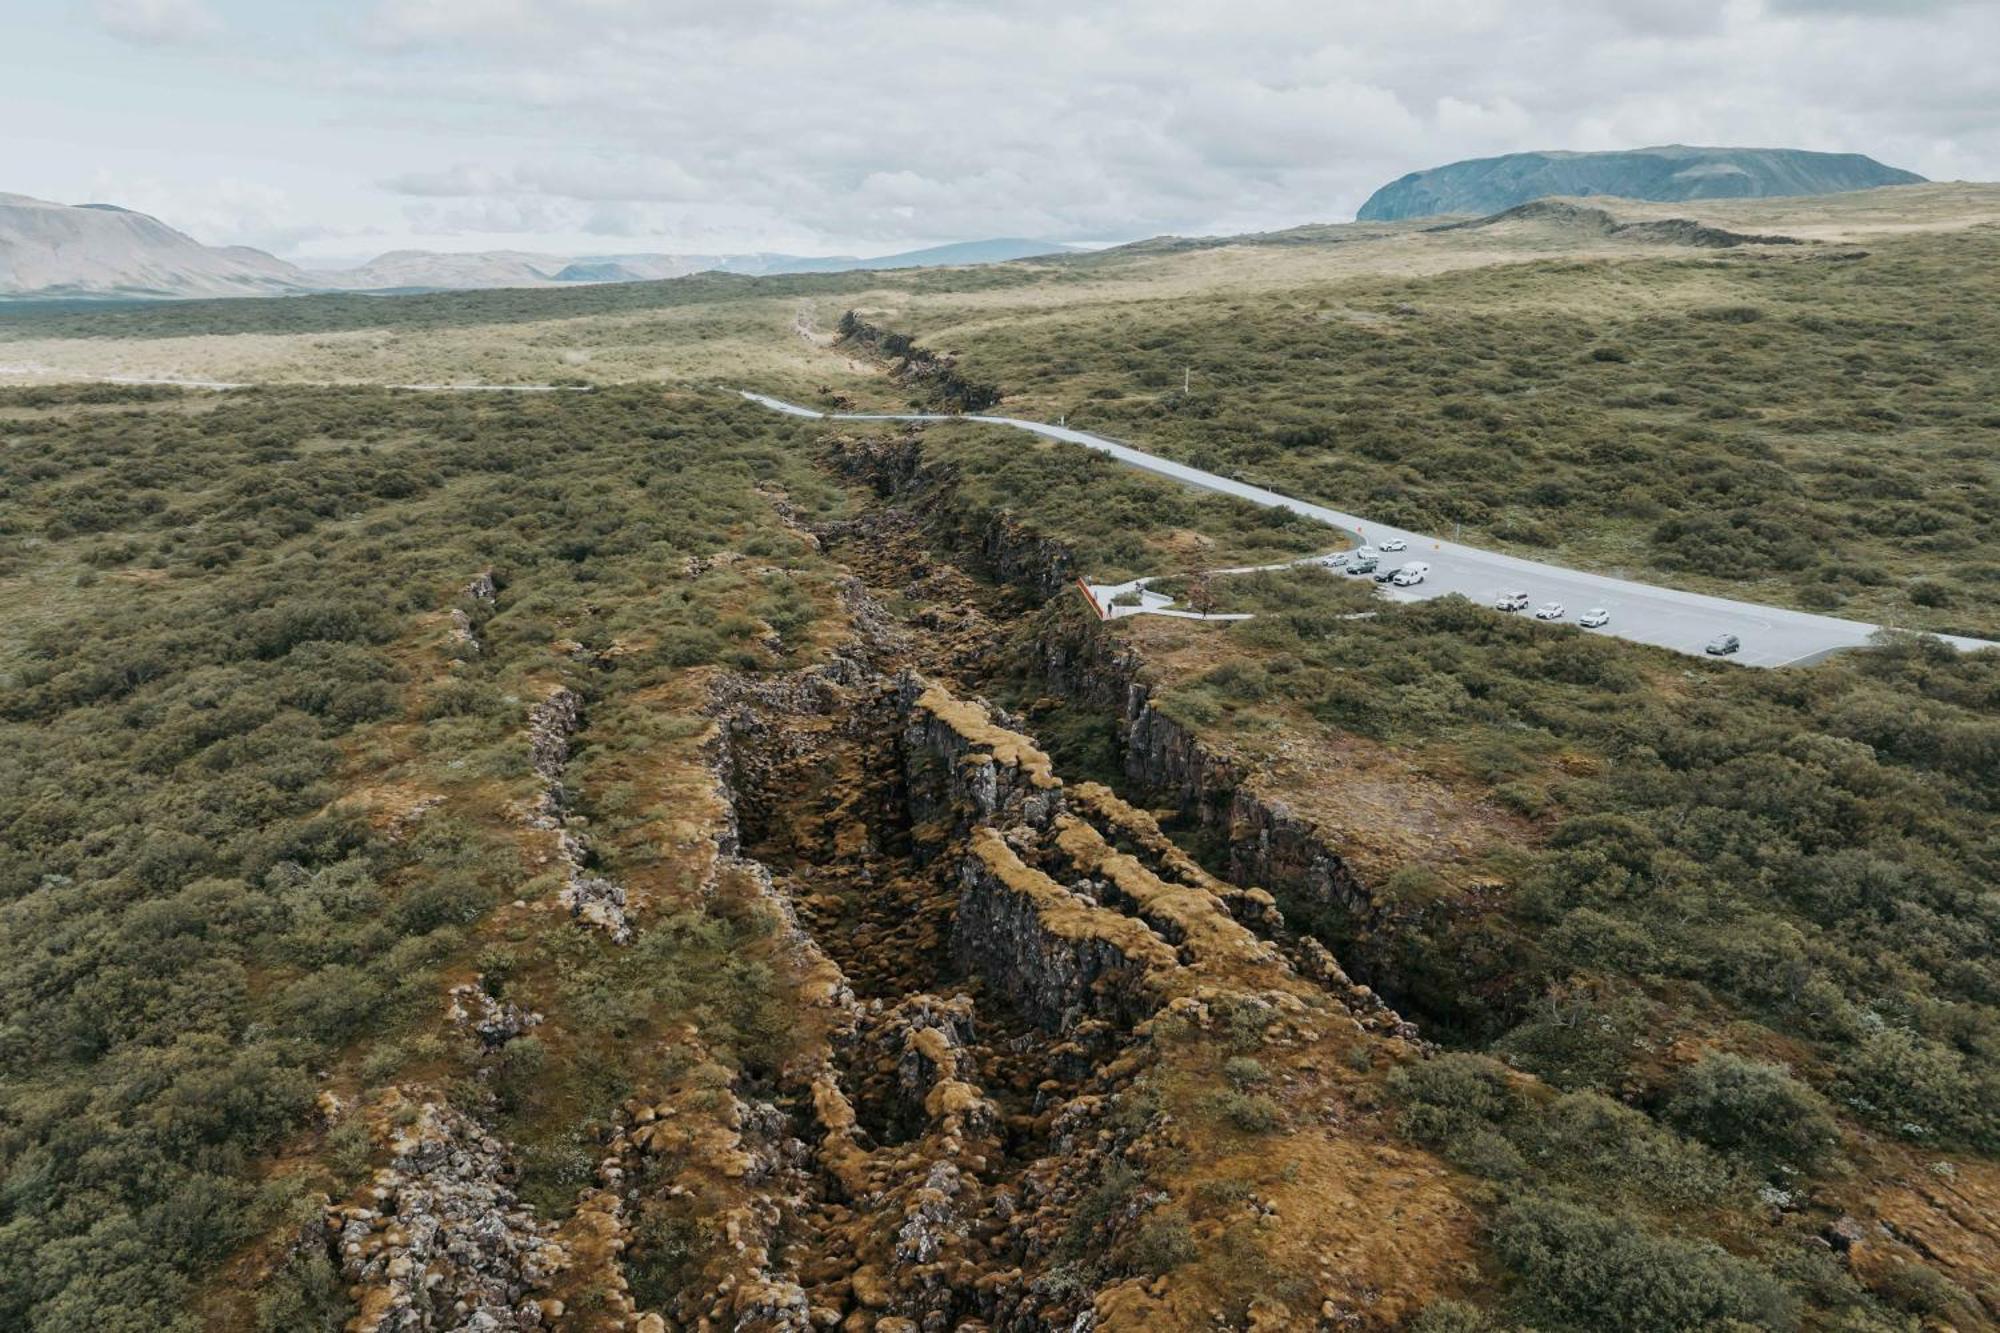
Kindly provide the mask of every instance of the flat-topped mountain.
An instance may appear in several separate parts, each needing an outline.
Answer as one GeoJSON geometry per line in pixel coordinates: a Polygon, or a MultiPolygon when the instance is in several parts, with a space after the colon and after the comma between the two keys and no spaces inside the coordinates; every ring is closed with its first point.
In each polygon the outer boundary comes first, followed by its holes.
{"type": "Polygon", "coordinates": [[[1601,152],[1544,151],[1468,160],[1409,174],[1377,190],[1356,214],[1362,221],[1389,221],[1442,214],[1494,214],[1540,197],[1601,195],[1666,202],[1827,194],[1924,182],[1920,175],[1884,165],[1861,154],[1778,149],[1672,146],[1601,152]]]}

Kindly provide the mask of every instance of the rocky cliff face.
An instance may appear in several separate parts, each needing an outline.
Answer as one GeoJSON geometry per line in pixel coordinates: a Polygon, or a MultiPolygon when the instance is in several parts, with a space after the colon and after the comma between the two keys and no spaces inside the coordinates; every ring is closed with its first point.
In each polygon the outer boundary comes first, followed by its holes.
{"type": "Polygon", "coordinates": [[[582,725],[583,698],[568,686],[558,686],[528,712],[528,734],[531,766],[543,785],[525,817],[529,826],[550,833],[565,880],[558,899],[578,923],[603,931],[618,944],[629,943],[633,936],[625,888],[591,870],[592,850],[581,819],[572,812],[570,797],[562,782],[570,757],[572,739],[582,725]]]}
{"type": "MultiPolygon", "coordinates": [[[[681,1178],[682,1195],[626,1192],[621,1207],[638,1224],[661,1209],[744,1209],[745,1258],[710,1270],[670,1316],[681,1327],[699,1312],[745,1327],[957,1328],[972,1320],[996,1331],[1088,1327],[1099,1317],[1093,1292],[1066,1285],[1054,1270],[1087,1192],[1118,1157],[1147,1157],[1145,1116],[1108,1126],[1119,1099],[1151,1062],[1150,1027],[1164,1015],[1200,1024],[1237,997],[1321,1031],[1330,1022],[1374,1040],[1405,1041],[1409,1031],[1326,958],[1289,936],[1268,894],[1231,887],[1201,872],[1145,815],[1098,786],[1068,787],[1045,752],[1003,714],[903,665],[924,640],[875,631],[827,665],[788,677],[719,682],[720,764],[734,805],[740,856],[766,877],[769,894],[841,988],[822,1054],[781,1073],[775,1102],[788,1118],[773,1139],[804,1144],[797,1168],[681,1178]],[[730,1292],[759,1291],[754,1310],[730,1292]]],[[[627,1151],[620,1181],[651,1178],[627,1151]]],[[[1111,1225],[1136,1228],[1144,1208],[1111,1225]]]]}
{"type": "MultiPolygon", "coordinates": [[[[1420,1206],[1465,1227],[1441,1167],[1342,1147],[1357,1108],[1343,1081],[1418,1051],[1413,1032],[1317,944],[1292,934],[1270,893],[1210,876],[1145,813],[1096,783],[1067,784],[1036,739],[949,673],[999,637],[968,596],[948,616],[896,622],[858,580],[843,588],[853,639],[812,668],[780,675],[719,673],[708,682],[713,811],[703,816],[711,868],[687,893],[705,921],[755,922],[756,961],[790,1030],[777,1055],[746,1058],[722,1045],[767,1015],[692,1015],[632,1063],[636,1085],[596,1142],[597,1169],[553,1222],[514,1199],[508,1147],[422,1088],[394,1089],[371,1119],[386,1166],[366,1191],[329,1209],[331,1245],[372,1328],[664,1333],[705,1329],[1026,1332],[1207,1326],[1214,1278],[1178,1283],[1137,1257],[1165,1219],[1180,1219],[1220,1150],[1201,1120],[1227,1088],[1213,1066],[1226,1049],[1265,1087],[1249,1111],[1309,1168],[1285,1208],[1310,1235],[1311,1266],[1288,1279],[1321,1313],[1285,1327],[1389,1327],[1437,1284],[1455,1249],[1347,1244],[1392,1226],[1383,1209],[1420,1206]],[[1304,1202],[1322,1180],[1393,1172],[1322,1215],[1304,1202]]],[[[555,687],[529,710],[527,746],[542,789],[522,818],[524,846],[561,858],[568,882],[584,875],[590,851],[562,784],[589,718],[581,688],[555,687]]],[[[564,1022],[494,998],[475,975],[449,989],[445,1014],[484,1078],[512,1041],[560,1041],[564,1022]]],[[[1158,719],[1147,723],[1195,802],[1229,803],[1209,757],[1158,719]]],[[[1144,701],[1139,684],[1078,655],[1075,688],[1144,701]]],[[[646,931],[701,927],[660,914],[630,921],[643,961],[646,931]]],[[[962,575],[946,567],[919,575],[933,591],[963,594],[962,575]]],[[[1253,1196],[1255,1219],[1277,1217],[1283,1182],[1253,1196]]],[[[1220,1213],[1201,1222],[1205,1248],[1244,1220],[1220,1213]]]]}
{"type": "Polygon", "coordinates": [[[1341,948],[1348,965],[1370,982],[1395,990],[1395,979],[1379,936],[1394,926],[1389,914],[1346,860],[1311,823],[1294,814],[1282,799],[1255,789],[1232,758],[1201,741],[1190,728],[1159,709],[1138,658],[1093,619],[1057,611],[1047,616],[1034,645],[1034,671],[1063,696],[1118,711],[1124,772],[1134,787],[1211,831],[1228,852],[1228,877],[1239,885],[1265,885],[1289,898],[1332,910],[1335,918],[1350,923],[1341,948]]]}
{"type": "MultiPolygon", "coordinates": [[[[1385,924],[1382,911],[1358,875],[1333,846],[1276,798],[1247,786],[1236,762],[1155,706],[1139,660],[1092,620],[1052,608],[1033,646],[1033,672],[1065,697],[1110,711],[1119,718],[1124,770],[1133,787],[1209,829],[1229,849],[1229,877],[1238,885],[1266,885],[1331,911],[1354,926],[1346,950],[1351,967],[1378,984],[1392,984],[1385,959],[1370,937],[1385,924]]],[[[925,459],[920,437],[908,436],[889,442],[837,439],[828,442],[834,468],[921,516],[933,540],[957,549],[993,578],[1045,601],[1067,588],[1074,564],[1064,547],[1004,516],[969,505],[959,491],[954,468],[925,459]]],[[[966,794],[956,789],[926,797],[920,775],[912,775],[913,800],[948,805],[966,794]]]]}
{"type": "Polygon", "coordinates": [[[844,313],[838,325],[839,341],[888,363],[891,380],[911,390],[915,402],[928,407],[952,412],[981,412],[1000,402],[1001,394],[995,386],[970,380],[959,372],[955,356],[919,346],[909,336],[868,324],[851,310],[844,313]]]}
{"type": "Polygon", "coordinates": [[[882,498],[893,498],[921,523],[933,540],[966,557],[969,564],[998,583],[1018,589],[1040,601],[1065,591],[1076,577],[1075,559],[1064,545],[1031,529],[1005,512],[969,503],[960,490],[956,466],[927,459],[919,436],[911,435],[892,441],[836,437],[828,442],[829,460],[838,472],[875,490],[882,498]]]}

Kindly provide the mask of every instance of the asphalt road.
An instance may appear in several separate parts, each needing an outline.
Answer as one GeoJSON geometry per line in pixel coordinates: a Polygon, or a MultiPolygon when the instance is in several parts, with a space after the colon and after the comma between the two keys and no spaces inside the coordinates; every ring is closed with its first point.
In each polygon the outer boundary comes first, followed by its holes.
{"type": "MultiPolygon", "coordinates": [[[[1707,642],[1724,633],[1737,634],[1742,647],[1726,661],[1768,667],[1810,663],[1838,650],[1865,645],[1881,626],[1771,606],[1716,597],[1563,568],[1400,529],[1203,471],[1079,430],[1008,417],[979,415],[825,413],[743,390],[743,397],[789,415],[813,418],[908,421],[970,420],[1013,427],[1096,450],[1131,466],[1202,489],[1237,497],[1261,506],[1285,508],[1354,534],[1373,547],[1395,537],[1408,543],[1407,551],[1383,555],[1383,567],[1420,560],[1432,567],[1423,584],[1408,588],[1381,587],[1386,596],[1399,600],[1419,600],[1457,593],[1489,606],[1504,593],[1525,591],[1531,602],[1525,616],[1548,601],[1565,605],[1565,624],[1594,607],[1611,614],[1606,627],[1582,632],[1611,635],[1702,657],[1707,642]]],[[[1965,650],[2000,647],[1992,642],[1955,636],[1939,636],[1965,650]]]]}

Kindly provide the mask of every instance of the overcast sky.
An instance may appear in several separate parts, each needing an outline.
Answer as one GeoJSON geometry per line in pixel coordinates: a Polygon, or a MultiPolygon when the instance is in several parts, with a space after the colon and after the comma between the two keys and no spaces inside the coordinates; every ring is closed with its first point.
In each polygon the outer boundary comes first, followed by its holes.
{"type": "Polygon", "coordinates": [[[1858,151],[1935,178],[2000,179],[2000,3],[1986,0],[874,0],[0,0],[0,192],[136,206],[213,243],[249,243],[292,257],[364,256],[385,249],[862,253],[998,235],[1096,242],[1348,219],[1373,188],[1411,169],[1513,150],[1626,147],[1675,142],[1858,151]]]}

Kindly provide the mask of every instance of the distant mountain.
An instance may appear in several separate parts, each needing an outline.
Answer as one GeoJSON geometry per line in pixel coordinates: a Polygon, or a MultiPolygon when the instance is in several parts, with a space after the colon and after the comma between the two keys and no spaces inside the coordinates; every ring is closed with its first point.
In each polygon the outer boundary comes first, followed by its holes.
{"type": "Polygon", "coordinates": [[[1493,214],[1541,197],[1602,195],[1666,202],[1827,194],[1925,181],[1920,175],[1883,165],[1864,155],[1824,153],[1789,149],[1713,148],[1675,145],[1631,150],[1600,152],[1533,152],[1464,161],[1410,174],[1376,191],[1358,212],[1358,221],[1389,221],[1442,214],[1493,214]]]}
{"type": "Polygon", "coordinates": [[[781,255],[729,257],[716,266],[726,271],[765,274],[834,272],[856,270],[874,270],[995,263],[1071,252],[1062,244],[1016,238],[995,239],[954,243],[871,258],[843,257],[812,258],[781,255]]]}
{"type": "Polygon", "coordinates": [[[65,205],[0,193],[0,298],[256,296],[330,291],[373,292],[456,290],[655,280],[710,270],[759,275],[979,264],[1064,252],[1062,245],[1009,238],[958,243],[872,258],[783,255],[682,255],[658,253],[570,256],[513,251],[472,252],[390,251],[354,268],[309,271],[249,247],[209,247],[147,215],[105,204],[65,205]]]}
{"type": "Polygon", "coordinates": [[[194,297],[270,295],[311,290],[312,282],[292,265],[249,247],[209,247],[149,216],[107,204],[62,205],[13,194],[0,194],[0,294],[45,297],[194,297]]]}
{"type": "Polygon", "coordinates": [[[610,260],[575,260],[566,264],[552,276],[552,281],[576,283],[610,283],[648,280],[649,275],[623,263],[610,260]]]}
{"type": "Polygon", "coordinates": [[[539,286],[548,284],[569,261],[553,255],[511,251],[469,252],[438,252],[419,250],[400,250],[385,253],[354,269],[312,271],[309,276],[322,287],[355,291],[428,290],[539,286]]]}

